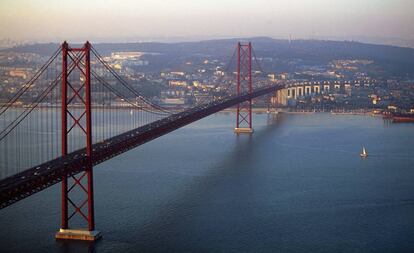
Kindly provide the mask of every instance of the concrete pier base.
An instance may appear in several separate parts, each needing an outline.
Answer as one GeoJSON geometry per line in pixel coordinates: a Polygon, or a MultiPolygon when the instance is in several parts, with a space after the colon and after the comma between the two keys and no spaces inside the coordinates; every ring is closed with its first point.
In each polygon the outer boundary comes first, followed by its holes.
{"type": "Polygon", "coordinates": [[[234,131],[236,134],[243,133],[252,134],[254,132],[253,128],[235,128],[234,131]]]}
{"type": "Polygon", "coordinates": [[[100,232],[95,230],[93,231],[84,230],[78,229],[60,229],[55,235],[55,239],[64,240],[72,240],[91,241],[95,241],[102,237],[100,232]]]}

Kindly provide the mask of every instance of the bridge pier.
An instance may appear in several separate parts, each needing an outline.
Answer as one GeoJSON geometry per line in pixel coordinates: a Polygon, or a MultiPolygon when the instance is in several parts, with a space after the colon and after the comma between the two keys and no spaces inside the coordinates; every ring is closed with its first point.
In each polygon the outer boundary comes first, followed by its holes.
{"type": "Polygon", "coordinates": [[[296,93],[296,97],[300,97],[304,96],[304,87],[302,86],[298,86],[300,87],[296,87],[297,92],[296,93]]]}
{"type": "MultiPolygon", "coordinates": [[[[93,178],[92,151],[92,125],[91,106],[90,55],[91,45],[87,41],[82,48],[71,48],[65,41],[62,45],[62,61],[61,118],[61,152],[63,157],[76,150],[69,150],[69,136],[72,130],[76,128],[79,132],[84,134],[86,142],[84,147],[86,151],[85,162],[86,163],[85,170],[77,175],[66,175],[62,177],[62,222],[60,230],[55,235],[55,239],[64,239],[94,241],[101,237],[101,233],[95,230],[94,209],[93,178]],[[82,229],[70,229],[69,222],[73,217],[78,217],[82,220],[87,223],[87,228],[82,229]],[[78,109],[83,111],[77,114],[73,110],[73,104],[84,106],[78,109]],[[74,73],[80,73],[74,79],[74,73]],[[70,83],[68,80],[70,76],[72,77],[70,83]],[[69,207],[71,207],[71,212],[69,215],[69,207]],[[72,180],[69,186],[69,180],[72,180]]],[[[79,149],[74,144],[72,149],[79,149]]]]}
{"type": "Polygon", "coordinates": [[[247,134],[251,134],[255,131],[254,130],[253,128],[234,128],[234,132],[237,134],[241,134],[245,133],[247,134]]]}
{"type": "Polygon", "coordinates": [[[66,240],[70,240],[91,241],[95,241],[101,238],[101,234],[100,232],[95,230],[93,231],[78,229],[62,229],[62,228],[56,233],[55,238],[57,239],[66,240]]]}
{"type": "MultiPolygon", "coordinates": [[[[252,93],[253,89],[252,88],[252,47],[250,42],[247,44],[241,44],[239,41],[237,48],[237,94],[240,95],[246,92],[252,93]]],[[[250,134],[254,132],[252,126],[252,101],[251,99],[237,105],[237,111],[236,126],[234,130],[236,134],[246,133],[250,134]]]]}

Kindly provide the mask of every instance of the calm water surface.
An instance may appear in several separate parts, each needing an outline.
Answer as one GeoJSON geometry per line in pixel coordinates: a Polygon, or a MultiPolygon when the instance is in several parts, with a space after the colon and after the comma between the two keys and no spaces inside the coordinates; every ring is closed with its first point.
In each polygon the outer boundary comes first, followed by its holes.
{"type": "Polygon", "coordinates": [[[55,186],[0,211],[0,252],[233,252],[414,252],[414,124],[390,124],[377,117],[321,114],[271,116],[264,114],[254,116],[255,133],[251,136],[232,134],[235,114],[216,114],[135,149],[95,167],[95,204],[97,228],[103,233],[103,239],[94,244],[54,241],[54,234],[60,225],[60,185],[55,186]],[[363,144],[370,154],[366,160],[358,156],[363,144]]]}

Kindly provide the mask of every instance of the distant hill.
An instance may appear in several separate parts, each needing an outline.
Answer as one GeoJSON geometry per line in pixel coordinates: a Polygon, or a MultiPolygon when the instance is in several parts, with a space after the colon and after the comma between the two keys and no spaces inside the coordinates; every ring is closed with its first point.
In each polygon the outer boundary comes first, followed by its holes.
{"type": "MultiPolygon", "coordinates": [[[[300,59],[309,64],[325,64],[330,61],[338,59],[363,59],[372,60],[380,67],[390,72],[390,74],[404,76],[409,75],[414,77],[414,49],[394,46],[378,45],[349,41],[295,40],[292,41],[275,39],[265,37],[246,38],[244,41],[252,41],[257,57],[270,57],[282,60],[296,59],[300,59]]],[[[229,57],[234,51],[236,44],[241,39],[221,39],[219,40],[210,40],[195,42],[163,43],[152,42],[138,43],[105,43],[93,44],[96,49],[102,54],[108,54],[115,51],[141,51],[159,53],[163,54],[172,62],[192,55],[207,56],[212,55],[220,58],[225,57],[229,57]]],[[[39,44],[20,46],[4,50],[8,51],[36,53],[42,55],[50,55],[60,45],[52,43],[47,44],[39,44]]]]}

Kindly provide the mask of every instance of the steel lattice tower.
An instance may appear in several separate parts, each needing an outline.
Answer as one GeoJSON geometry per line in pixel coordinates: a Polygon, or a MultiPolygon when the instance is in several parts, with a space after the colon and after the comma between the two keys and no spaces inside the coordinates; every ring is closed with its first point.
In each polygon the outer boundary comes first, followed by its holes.
{"type": "MultiPolygon", "coordinates": [[[[250,42],[247,44],[243,44],[239,42],[237,48],[237,95],[240,95],[244,93],[252,93],[253,89],[252,88],[252,47],[250,42]]],[[[238,104],[237,109],[237,115],[235,133],[253,133],[252,122],[252,101],[251,99],[242,103],[238,104]]]]}
{"type": "Polygon", "coordinates": [[[76,175],[62,177],[62,212],[61,229],[56,235],[56,239],[95,240],[100,237],[100,233],[95,230],[94,210],[93,185],[92,146],[91,95],[91,82],[90,59],[91,44],[87,41],[82,48],[71,48],[65,41],[62,45],[62,72],[61,103],[61,150],[62,156],[66,156],[70,151],[71,142],[75,142],[75,138],[68,138],[75,130],[85,137],[86,161],[86,170],[76,175]],[[79,217],[87,223],[87,229],[73,229],[69,227],[69,221],[74,217],[79,217]],[[73,211],[69,215],[69,205],[73,211]],[[84,196],[79,201],[79,195],[84,196]],[[83,210],[87,209],[87,213],[83,210]]]}

